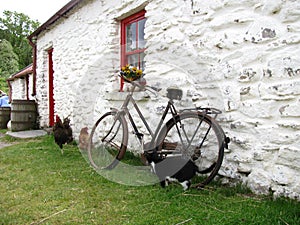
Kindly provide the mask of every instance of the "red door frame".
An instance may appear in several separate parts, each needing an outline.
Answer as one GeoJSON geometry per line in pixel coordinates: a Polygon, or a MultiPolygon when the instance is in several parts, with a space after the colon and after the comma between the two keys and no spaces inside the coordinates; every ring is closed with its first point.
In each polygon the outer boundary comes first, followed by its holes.
{"type": "Polygon", "coordinates": [[[49,86],[49,127],[54,126],[54,104],[55,106],[54,97],[54,88],[53,81],[54,77],[53,76],[54,72],[53,67],[53,56],[52,58],[53,52],[53,48],[52,48],[48,50],[48,64],[49,86]]]}

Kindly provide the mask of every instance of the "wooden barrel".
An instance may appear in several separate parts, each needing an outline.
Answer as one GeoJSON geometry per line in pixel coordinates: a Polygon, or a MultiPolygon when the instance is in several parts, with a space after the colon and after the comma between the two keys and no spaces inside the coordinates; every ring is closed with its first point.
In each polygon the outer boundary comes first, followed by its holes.
{"type": "Polygon", "coordinates": [[[11,106],[11,128],[12,132],[19,131],[29,130],[38,128],[37,127],[37,106],[35,101],[33,100],[13,100],[11,106]]]}
{"type": "Polygon", "coordinates": [[[7,124],[10,119],[11,115],[10,117],[11,113],[11,108],[9,107],[0,107],[0,129],[5,129],[7,128],[7,124]]]}

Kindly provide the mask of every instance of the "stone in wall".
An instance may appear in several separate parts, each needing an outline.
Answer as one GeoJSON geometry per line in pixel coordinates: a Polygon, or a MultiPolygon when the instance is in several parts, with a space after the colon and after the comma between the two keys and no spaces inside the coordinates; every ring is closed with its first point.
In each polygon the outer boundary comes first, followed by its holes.
{"type": "Polygon", "coordinates": [[[258,92],[256,87],[252,85],[245,85],[240,88],[240,94],[241,102],[246,101],[244,100],[254,99],[258,97],[258,92]]]}
{"type": "Polygon", "coordinates": [[[272,39],[277,37],[277,35],[281,36],[281,35],[284,31],[284,27],[279,23],[277,21],[270,17],[265,17],[261,16],[254,21],[249,28],[246,33],[245,38],[244,40],[249,42],[252,43],[256,44],[264,42],[268,42],[272,41],[272,39]]]}
{"type": "Polygon", "coordinates": [[[268,0],[264,0],[263,2],[262,0],[261,7],[262,5],[261,10],[263,14],[271,16],[280,12],[282,8],[282,1],[280,0],[274,0],[270,1],[268,0]]]}
{"type": "Polygon", "coordinates": [[[256,193],[261,194],[268,194],[271,184],[271,175],[266,172],[263,168],[257,168],[251,172],[245,181],[245,182],[250,188],[250,189],[256,193]]]}
{"type": "MultiPolygon", "coordinates": [[[[227,163],[226,159],[225,158],[224,162],[221,167],[218,173],[220,176],[225,177],[226,182],[224,183],[229,182],[228,183],[233,181],[231,180],[239,180],[241,177],[241,175],[237,173],[237,164],[235,163],[227,163]],[[230,181],[228,180],[226,178],[230,178],[230,181]]],[[[221,179],[224,180],[224,178],[221,179]]]]}
{"type": "Polygon", "coordinates": [[[276,122],[278,126],[289,129],[292,129],[293,132],[296,131],[300,130],[300,122],[293,120],[279,120],[276,122]]]}
{"type": "Polygon", "coordinates": [[[281,106],[279,110],[280,113],[282,117],[300,117],[300,110],[299,112],[300,104],[300,99],[298,100],[297,101],[297,102],[292,103],[285,105],[281,106]]]}
{"type": "MultiPolygon", "coordinates": [[[[267,69],[264,69],[264,77],[269,78],[292,78],[294,77],[299,78],[299,69],[300,59],[296,57],[297,53],[297,49],[291,46],[287,46],[287,39],[285,39],[283,45],[279,48],[283,48],[284,49],[279,49],[279,51],[276,56],[272,54],[268,60],[267,69]],[[282,56],[286,55],[286,52],[290,52],[290,56],[282,57],[282,56]]],[[[296,42],[299,42],[300,38],[299,40],[296,42]]]]}
{"type": "Polygon", "coordinates": [[[285,186],[295,182],[295,175],[293,170],[292,170],[287,166],[279,165],[277,165],[271,168],[272,172],[271,178],[273,182],[279,185],[285,186]]]}
{"type": "Polygon", "coordinates": [[[271,84],[262,82],[259,85],[259,92],[262,99],[271,100],[271,99],[278,100],[291,100],[295,99],[297,95],[300,95],[300,82],[296,80],[290,80],[292,81],[287,81],[279,83],[275,83],[271,84]]]}
{"type": "Polygon", "coordinates": [[[297,142],[293,145],[288,146],[284,146],[280,148],[277,160],[275,162],[276,164],[281,165],[288,166],[289,168],[299,170],[300,168],[300,163],[299,165],[300,159],[300,143],[299,141],[295,141],[297,142]]]}
{"type": "Polygon", "coordinates": [[[239,89],[237,89],[235,84],[229,84],[227,85],[222,87],[223,90],[222,91],[224,102],[224,107],[226,111],[230,111],[237,110],[239,106],[240,102],[240,94],[239,89]]]}
{"type": "Polygon", "coordinates": [[[270,186],[270,191],[273,192],[273,196],[276,197],[284,196],[287,197],[297,199],[299,200],[299,196],[300,186],[294,185],[292,185],[294,187],[290,188],[287,187],[292,184],[299,184],[300,180],[295,171],[290,169],[288,166],[277,165],[272,168],[271,176],[272,180],[272,184],[270,186]]]}
{"type": "Polygon", "coordinates": [[[258,77],[258,75],[256,71],[252,68],[244,68],[242,72],[240,72],[238,79],[239,82],[244,83],[251,82],[259,80],[258,77]]]}
{"type": "Polygon", "coordinates": [[[299,2],[296,0],[291,0],[289,1],[283,1],[282,3],[283,5],[280,11],[280,20],[285,23],[290,23],[297,22],[299,21],[300,7],[299,2]]]}
{"type": "Polygon", "coordinates": [[[255,100],[249,99],[251,100],[246,100],[242,102],[240,107],[239,109],[241,113],[249,118],[270,118],[274,114],[276,107],[273,100],[267,101],[261,101],[255,100]]]}

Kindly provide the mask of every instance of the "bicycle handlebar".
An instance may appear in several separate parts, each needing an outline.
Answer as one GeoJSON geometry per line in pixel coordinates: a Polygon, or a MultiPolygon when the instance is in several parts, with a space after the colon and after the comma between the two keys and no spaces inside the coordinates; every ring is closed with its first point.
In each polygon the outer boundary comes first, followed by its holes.
{"type": "Polygon", "coordinates": [[[158,92],[162,89],[161,88],[157,88],[152,86],[146,85],[142,85],[138,82],[136,81],[132,81],[125,78],[124,76],[120,75],[119,76],[124,79],[124,81],[128,82],[129,83],[135,87],[137,87],[143,90],[144,89],[145,89],[151,92],[156,95],[158,93],[153,93],[153,91],[158,92]]]}

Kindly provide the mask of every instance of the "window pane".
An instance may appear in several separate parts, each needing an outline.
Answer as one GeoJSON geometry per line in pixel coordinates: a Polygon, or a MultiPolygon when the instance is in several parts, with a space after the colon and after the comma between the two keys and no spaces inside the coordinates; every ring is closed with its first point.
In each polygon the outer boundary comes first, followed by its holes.
{"type": "Polygon", "coordinates": [[[140,67],[139,67],[143,72],[145,68],[145,62],[144,57],[145,59],[145,53],[143,52],[144,53],[140,53],[140,67]]]}
{"type": "Polygon", "coordinates": [[[144,38],[145,34],[144,31],[146,19],[144,19],[139,21],[138,22],[138,38],[139,42],[138,43],[138,48],[141,49],[145,48],[146,43],[144,38]]]}
{"type": "Polygon", "coordinates": [[[139,54],[131,54],[133,55],[128,55],[127,57],[127,61],[129,65],[134,66],[139,68],[139,54]]]}
{"type": "Polygon", "coordinates": [[[137,41],[136,34],[136,23],[133,23],[126,26],[126,50],[127,52],[132,51],[136,49],[136,39],[137,41]]]}

